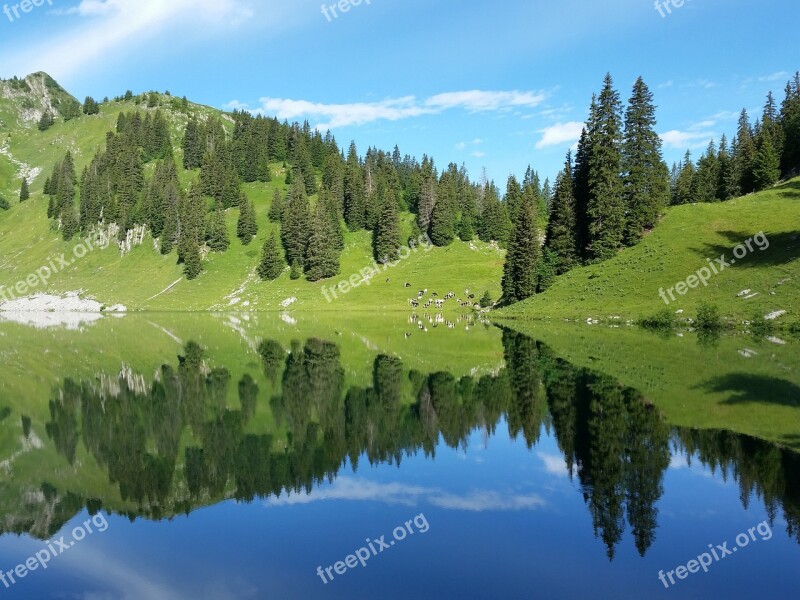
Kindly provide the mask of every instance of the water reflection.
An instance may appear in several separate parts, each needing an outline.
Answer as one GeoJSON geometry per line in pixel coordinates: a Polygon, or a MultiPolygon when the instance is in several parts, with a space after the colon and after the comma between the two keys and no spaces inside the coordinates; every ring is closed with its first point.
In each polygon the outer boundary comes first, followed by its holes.
{"type": "Polygon", "coordinates": [[[77,480],[66,493],[45,482],[34,499],[29,497],[24,518],[3,521],[2,530],[48,538],[85,506],[92,514],[102,508],[131,517],[166,518],[227,499],[281,498],[286,492],[308,493],[346,469],[358,470],[359,461],[400,465],[404,457],[421,453],[434,460],[438,443],[465,449],[471,432],[481,428],[488,439],[505,422],[511,437],[521,438],[533,449],[544,430],[553,434],[588,509],[596,538],[600,538],[613,559],[628,526],[637,550],[643,557],[656,540],[664,477],[673,454],[682,453],[737,481],[745,508],[755,498],[764,503],[773,522],[782,513],[789,534],[800,542],[800,462],[797,455],[774,445],[732,433],[671,428],[641,394],[602,374],[574,367],[556,356],[548,346],[507,329],[503,334],[505,367],[495,373],[457,378],[446,372],[423,373],[407,369],[399,358],[381,355],[374,358],[370,387],[349,385],[338,345],[316,338],[286,348],[268,339],[257,346],[262,369],[271,390],[260,389],[253,371],[235,379],[226,367],[208,365],[200,344],[188,342],[174,364],[162,366],[149,380],[128,370],[79,382],[67,378],[51,395],[46,432],[61,457],[76,468],[77,480]],[[122,505],[112,498],[93,498],[80,495],[80,444],[118,489],[122,505]]]}

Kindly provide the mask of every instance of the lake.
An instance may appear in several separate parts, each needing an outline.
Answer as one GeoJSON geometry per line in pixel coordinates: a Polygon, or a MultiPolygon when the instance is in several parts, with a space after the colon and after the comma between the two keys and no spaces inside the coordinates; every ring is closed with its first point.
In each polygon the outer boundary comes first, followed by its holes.
{"type": "Polygon", "coordinates": [[[526,333],[461,316],[422,331],[414,319],[343,314],[317,321],[309,315],[223,314],[133,314],[122,317],[16,318],[0,326],[0,597],[19,598],[141,599],[618,598],[795,597],[800,589],[800,408],[797,343],[787,340],[661,338],[638,330],[545,324],[526,333]]]}

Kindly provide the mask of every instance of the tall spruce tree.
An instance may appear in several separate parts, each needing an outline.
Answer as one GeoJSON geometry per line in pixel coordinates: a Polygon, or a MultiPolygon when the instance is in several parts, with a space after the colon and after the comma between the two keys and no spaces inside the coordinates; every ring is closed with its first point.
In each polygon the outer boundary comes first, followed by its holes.
{"type": "Polygon", "coordinates": [[[268,216],[270,221],[274,223],[278,223],[281,221],[285,206],[280,190],[275,189],[269,211],[268,216]]]}
{"type": "Polygon", "coordinates": [[[753,164],[753,180],[754,186],[757,191],[771,187],[776,184],[780,177],[780,156],[773,144],[773,137],[769,135],[765,135],[761,140],[753,164]]]}
{"type": "Polygon", "coordinates": [[[607,73],[594,113],[590,118],[591,154],[589,161],[589,259],[595,261],[602,261],[614,256],[622,244],[626,223],[624,190],[621,176],[622,172],[622,154],[621,150],[622,136],[621,104],[619,94],[614,90],[611,76],[607,73]]]}
{"type": "Polygon", "coordinates": [[[397,192],[382,181],[379,185],[378,196],[380,204],[380,212],[373,235],[373,256],[378,261],[394,261],[402,244],[400,231],[397,198],[397,192]]]}
{"type": "Polygon", "coordinates": [[[322,202],[318,202],[316,208],[308,243],[304,265],[307,280],[313,282],[335,276],[339,271],[339,254],[336,248],[335,236],[332,230],[332,224],[326,208],[322,202]]]}
{"type": "Polygon", "coordinates": [[[691,153],[687,150],[682,164],[680,173],[677,180],[676,187],[676,191],[675,204],[688,204],[694,202],[692,194],[696,169],[691,158],[691,153]]]}
{"type": "Polygon", "coordinates": [[[26,201],[30,196],[29,188],[27,178],[23,178],[20,189],[19,198],[20,202],[26,201]]]}
{"type": "Polygon", "coordinates": [[[523,300],[532,296],[536,293],[538,282],[538,270],[541,257],[541,249],[535,209],[534,205],[527,196],[523,196],[518,207],[517,215],[509,241],[504,266],[502,283],[503,297],[502,304],[509,304],[523,300]]]}
{"type": "MultiPolygon", "coordinates": [[[[588,131],[585,127],[581,133],[576,152],[573,182],[574,180],[575,212],[576,227],[575,232],[579,259],[585,260],[588,256],[589,234],[589,180],[590,166],[589,161],[591,154],[591,139],[588,131]]],[[[595,112],[596,96],[593,96],[590,114],[595,112]]]]}
{"type": "Polygon", "coordinates": [[[286,267],[274,232],[272,232],[265,242],[262,253],[261,259],[257,269],[257,273],[262,280],[267,280],[271,281],[277,279],[286,267]]]}
{"type": "Polygon", "coordinates": [[[227,229],[226,216],[225,210],[218,201],[213,212],[208,214],[206,232],[206,238],[209,248],[215,252],[225,252],[230,246],[230,241],[227,229]]]}
{"type": "Polygon", "coordinates": [[[304,181],[298,177],[294,182],[289,194],[281,223],[281,239],[286,255],[286,262],[294,269],[298,277],[302,273],[309,236],[311,232],[311,223],[312,219],[308,199],[306,195],[304,181]]]}
{"type": "Polygon", "coordinates": [[[237,236],[245,247],[249,244],[258,232],[255,210],[253,203],[248,199],[246,195],[242,192],[239,204],[240,213],[237,223],[237,236]]]}
{"type": "Polygon", "coordinates": [[[627,244],[635,244],[641,237],[643,232],[654,227],[661,212],[669,204],[669,175],[667,166],[662,157],[662,142],[655,130],[656,121],[653,95],[640,76],[634,84],[632,95],[626,109],[623,151],[624,193],[628,212],[626,221],[625,240],[627,244]]]}
{"type": "Polygon", "coordinates": [[[744,108],[740,114],[737,131],[736,142],[736,152],[733,159],[736,163],[736,169],[740,178],[739,187],[742,194],[747,194],[752,193],[755,189],[755,184],[753,172],[756,150],[753,134],[747,112],[744,108]]]}
{"type": "Polygon", "coordinates": [[[576,235],[576,226],[575,203],[571,152],[568,151],[564,168],[559,174],[556,180],[554,195],[551,202],[549,223],[547,229],[545,247],[555,255],[555,271],[557,275],[565,273],[578,264],[579,259],[576,235]]]}
{"type": "Polygon", "coordinates": [[[355,143],[352,142],[349,149],[343,179],[344,215],[346,224],[351,231],[357,231],[365,227],[365,217],[366,195],[364,176],[359,160],[355,143]]]}

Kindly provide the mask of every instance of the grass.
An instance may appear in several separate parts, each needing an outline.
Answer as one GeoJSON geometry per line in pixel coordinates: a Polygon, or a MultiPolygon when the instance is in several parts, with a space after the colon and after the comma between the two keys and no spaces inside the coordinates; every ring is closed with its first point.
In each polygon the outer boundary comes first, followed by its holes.
{"type": "MultiPolygon", "coordinates": [[[[166,257],[154,251],[151,237],[123,258],[115,248],[93,251],[54,276],[47,285],[35,287],[35,292],[61,293],[78,290],[106,305],[123,304],[130,310],[167,311],[247,310],[252,311],[280,310],[286,298],[297,298],[292,310],[339,312],[409,312],[408,300],[419,290],[438,291],[441,297],[451,290],[460,297],[467,287],[478,297],[487,289],[495,299],[500,295],[503,252],[487,244],[455,242],[451,246],[416,253],[382,275],[328,303],[322,293],[323,286],[329,288],[372,265],[371,237],[368,232],[347,233],[339,277],[320,283],[290,280],[288,270],[275,282],[262,282],[254,275],[265,239],[279,227],[269,221],[267,216],[275,188],[285,192],[283,165],[273,164],[273,182],[245,184],[243,188],[256,207],[259,235],[246,247],[235,236],[238,209],[228,209],[227,220],[232,247],[225,253],[209,255],[200,278],[186,282],[174,252],[166,257]],[[404,287],[405,282],[412,283],[412,290],[404,287]]],[[[45,132],[39,132],[34,125],[16,122],[17,105],[9,99],[0,99],[0,121],[14,124],[9,135],[9,149],[14,159],[43,171],[31,184],[31,199],[21,204],[16,200],[20,182],[16,166],[0,154],[0,187],[13,204],[11,211],[0,211],[0,284],[10,288],[63,252],[69,258],[78,239],[65,244],[46,218],[47,199],[42,194],[43,183],[55,163],[68,149],[73,153],[78,174],[104,143],[106,132],[114,130],[119,112],[145,109],[130,102],[103,103],[100,115],[59,122],[45,132]]],[[[188,115],[162,106],[170,124],[181,181],[186,187],[199,173],[183,171],[180,143],[188,115]]],[[[191,111],[207,115],[220,114],[212,108],[191,104],[191,111]]],[[[405,234],[410,233],[412,215],[403,215],[405,234]]]]}
{"type": "Polygon", "coordinates": [[[800,316],[800,179],[795,179],[773,189],[724,203],[681,206],[670,208],[660,224],[635,247],[623,250],[615,258],[602,263],[579,268],[559,278],[548,292],[498,312],[500,316],[517,319],[606,319],[610,316],[620,316],[624,319],[641,320],[655,316],[666,307],[658,292],[674,287],[723,254],[730,260],[735,247],[762,231],[768,236],[769,247],[762,251],[751,242],[754,251],[710,279],[707,288],[700,285],[681,296],[675,292],[676,301],[668,305],[673,312],[681,310],[694,318],[703,303],[716,305],[723,316],[739,321],[751,319],[755,313],[763,316],[777,310],[788,311],[782,322],[798,322],[800,316]],[[758,295],[748,299],[738,296],[744,289],[758,295]]]}

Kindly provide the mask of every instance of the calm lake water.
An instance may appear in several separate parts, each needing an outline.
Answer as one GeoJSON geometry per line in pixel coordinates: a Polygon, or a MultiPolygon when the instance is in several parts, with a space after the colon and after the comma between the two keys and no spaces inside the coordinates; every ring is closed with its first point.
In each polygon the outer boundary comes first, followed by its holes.
{"type": "Polygon", "coordinates": [[[185,317],[134,316],[39,329],[16,323],[0,324],[0,565],[0,597],[41,599],[282,599],[631,598],[795,598],[800,587],[800,456],[787,448],[732,432],[672,426],[646,395],[598,371],[572,366],[543,341],[489,325],[463,321],[425,336],[405,325],[356,333],[343,321],[329,325],[229,315],[185,317]]]}

